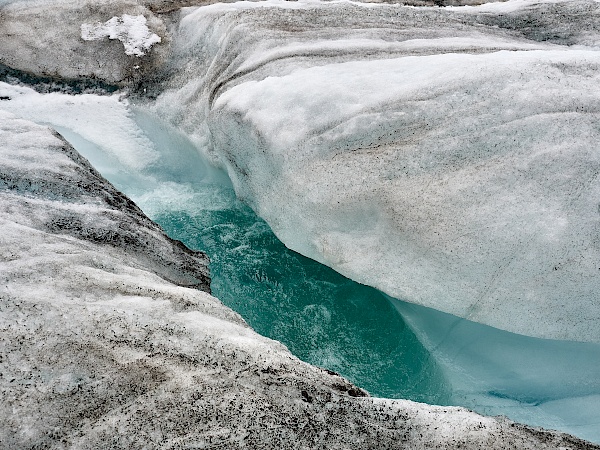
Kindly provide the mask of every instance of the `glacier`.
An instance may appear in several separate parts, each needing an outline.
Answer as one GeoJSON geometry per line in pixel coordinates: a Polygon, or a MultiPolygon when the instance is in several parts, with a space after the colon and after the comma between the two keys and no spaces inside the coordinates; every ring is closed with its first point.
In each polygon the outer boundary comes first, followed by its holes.
{"type": "Polygon", "coordinates": [[[292,261],[298,258],[270,248],[268,231],[238,204],[228,179],[204,160],[186,137],[121,96],[39,94],[29,88],[0,83],[0,96],[13,98],[1,104],[0,108],[58,129],[98,168],[173,236],[183,240],[194,248],[211,249],[214,292],[220,300],[240,313],[256,331],[285,343],[295,355],[320,366],[340,372],[375,394],[445,404],[461,405],[487,415],[505,415],[520,422],[561,430],[598,442],[600,379],[600,346],[594,344],[527,338],[414,305],[390,299],[422,344],[415,343],[410,333],[395,325],[394,313],[382,305],[379,294],[359,285],[341,287],[342,292],[352,289],[338,297],[331,288],[337,281],[330,276],[324,278],[307,265],[299,266],[292,261]],[[351,321],[344,309],[360,306],[365,310],[354,314],[377,321],[377,329],[367,329],[368,321],[351,321]],[[324,297],[303,303],[306,295],[324,297]],[[263,303],[254,298],[260,295],[267,296],[263,303]],[[247,279],[253,276],[259,277],[254,284],[247,279]],[[261,295],[259,288],[267,285],[267,291],[261,295]],[[374,333],[372,338],[364,337],[365,333],[374,333]],[[392,335],[377,337],[378,332],[392,335]]]}
{"type": "MultiPolygon", "coordinates": [[[[129,94],[64,96],[56,93],[37,97],[10,75],[0,87],[0,109],[54,127],[76,147],[91,154],[95,166],[141,204],[159,208],[182,200],[192,208],[198,192],[190,192],[181,177],[224,177],[211,168],[191,164],[191,152],[201,152],[213,164],[226,170],[236,193],[262,217],[287,246],[365,284],[375,286],[391,296],[444,311],[438,312],[390,299],[445,371],[464,405],[488,414],[507,414],[513,419],[563,429],[597,441],[598,325],[598,148],[598,1],[513,1],[474,7],[428,8],[344,2],[243,2],[177,9],[185,4],[107,2],[98,8],[93,1],[81,2],[85,9],[61,2],[51,11],[47,2],[4,2],[0,10],[0,63],[17,70],[12,75],[52,80],[33,87],[41,91],[64,90],[79,80],[115,89],[129,87],[129,94]],[[106,40],[86,41],[81,38],[81,25],[143,13],[150,31],[160,37],[146,56],[127,55],[122,43],[106,40]],[[179,151],[171,152],[167,174],[163,165],[173,136],[179,151]],[[63,36],[52,33],[60,21],[63,36]],[[36,34],[26,25],[37,20],[36,34]]],[[[59,222],[53,233],[66,227],[73,234],[90,225],[83,214],[59,222]]],[[[157,275],[184,286],[172,265],[157,275]]],[[[415,440],[413,446],[441,445],[435,432],[431,441],[415,440]]],[[[153,272],[147,257],[131,264],[153,272]]],[[[123,314],[138,307],[127,302],[123,314]]],[[[83,321],[82,329],[101,326],[83,321]]],[[[452,428],[462,440],[467,432],[452,428]]],[[[93,284],[89,299],[99,291],[93,284]]],[[[414,411],[430,411],[418,404],[414,411]]]]}
{"type": "Polygon", "coordinates": [[[2,282],[0,288],[1,371],[0,438],[4,448],[43,447],[52,448],[180,448],[184,446],[208,447],[237,445],[248,448],[345,448],[358,445],[362,448],[443,448],[459,445],[465,448],[596,448],[568,435],[532,429],[501,418],[487,418],[461,408],[431,406],[403,400],[374,399],[336,374],[308,365],[293,357],[285,347],[252,331],[241,318],[208,293],[206,258],[164,235],[138,208],[97,173],[58,133],[0,110],[0,220],[2,224],[0,263],[2,282]]]}

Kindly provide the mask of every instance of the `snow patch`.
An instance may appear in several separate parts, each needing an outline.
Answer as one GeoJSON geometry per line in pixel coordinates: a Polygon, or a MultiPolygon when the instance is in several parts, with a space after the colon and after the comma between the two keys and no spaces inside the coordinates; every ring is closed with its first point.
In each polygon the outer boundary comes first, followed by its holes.
{"type": "Polygon", "coordinates": [[[97,23],[93,24],[85,23],[81,25],[81,38],[87,41],[98,40],[108,37],[110,39],[117,39],[123,43],[125,50],[125,54],[140,57],[146,54],[154,44],[161,42],[161,38],[156,34],[151,32],[147,25],[147,19],[142,15],[135,16],[124,14],[125,15],[113,17],[104,23],[97,23]]]}

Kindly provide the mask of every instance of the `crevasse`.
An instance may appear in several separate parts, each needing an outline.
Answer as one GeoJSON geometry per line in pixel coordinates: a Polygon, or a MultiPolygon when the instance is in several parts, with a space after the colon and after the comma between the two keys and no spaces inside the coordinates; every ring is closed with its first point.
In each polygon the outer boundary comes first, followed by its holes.
{"type": "Polygon", "coordinates": [[[108,177],[174,234],[193,245],[226,249],[211,256],[222,272],[220,297],[231,291],[254,327],[281,340],[309,361],[335,369],[378,395],[403,396],[433,402],[458,403],[489,414],[499,414],[599,441],[599,376],[598,227],[598,68],[597,3],[586,1],[547,4],[517,3],[469,8],[430,9],[331,3],[243,3],[184,9],[173,35],[172,52],[153,89],[160,95],[133,108],[115,97],[36,95],[26,89],[1,84],[2,108],[56,127],[108,177]],[[378,288],[392,296],[446,312],[384,298],[379,292],[353,283],[285,249],[271,234],[270,227],[287,246],[358,281],[378,288]],[[272,304],[257,306],[250,286],[262,289],[272,304]],[[226,171],[232,184],[199,159],[199,154],[226,171]],[[233,192],[268,222],[268,226],[234,198],[233,192]],[[410,366],[393,366],[409,354],[416,355],[410,366]],[[546,18],[530,23],[530,14],[546,18]]]}

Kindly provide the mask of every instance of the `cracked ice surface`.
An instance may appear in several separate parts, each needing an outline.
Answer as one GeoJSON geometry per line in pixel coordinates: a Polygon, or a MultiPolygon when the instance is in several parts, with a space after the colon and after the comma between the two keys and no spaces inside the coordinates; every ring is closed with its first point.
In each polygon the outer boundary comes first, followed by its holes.
{"type": "Polygon", "coordinates": [[[395,297],[514,332],[536,337],[600,342],[600,312],[599,177],[600,61],[600,4],[590,1],[561,1],[546,3],[519,1],[484,6],[434,9],[342,3],[240,3],[185,10],[175,37],[171,79],[157,102],[157,111],[187,132],[216,161],[227,169],[240,196],[248,201],[287,246],[395,297]]]}

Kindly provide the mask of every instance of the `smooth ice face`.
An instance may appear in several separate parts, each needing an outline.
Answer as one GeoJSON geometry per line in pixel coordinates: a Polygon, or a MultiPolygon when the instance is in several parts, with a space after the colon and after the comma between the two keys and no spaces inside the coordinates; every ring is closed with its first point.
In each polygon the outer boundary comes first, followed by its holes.
{"type": "Polygon", "coordinates": [[[200,146],[206,145],[207,130],[210,137],[208,154],[228,170],[238,194],[252,205],[288,247],[330,266],[349,277],[400,298],[509,331],[538,337],[600,342],[600,309],[599,180],[600,57],[598,33],[594,25],[600,18],[597,1],[536,4],[528,2],[439,10],[385,6],[298,3],[293,5],[257,4],[218,5],[186,11],[177,30],[171,87],[157,100],[157,110],[186,132],[200,146]]]}
{"type": "Polygon", "coordinates": [[[441,368],[452,388],[451,404],[459,404],[487,415],[508,415],[511,419],[553,429],[560,429],[594,442],[600,442],[600,344],[539,339],[510,333],[416,305],[390,299],[441,368]]]}

